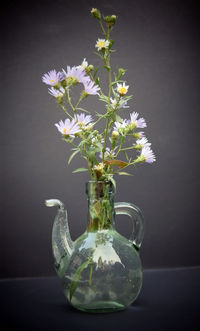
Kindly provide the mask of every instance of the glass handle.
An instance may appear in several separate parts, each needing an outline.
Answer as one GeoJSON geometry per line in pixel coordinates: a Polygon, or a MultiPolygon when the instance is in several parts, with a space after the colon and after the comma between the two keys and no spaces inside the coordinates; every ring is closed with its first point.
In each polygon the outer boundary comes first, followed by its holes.
{"type": "Polygon", "coordinates": [[[139,249],[141,245],[143,239],[144,233],[144,219],[142,214],[139,208],[133,204],[131,203],[122,202],[118,202],[114,204],[115,212],[116,215],[125,215],[129,216],[132,219],[133,223],[133,231],[131,235],[129,240],[135,245],[137,249],[139,249]]]}

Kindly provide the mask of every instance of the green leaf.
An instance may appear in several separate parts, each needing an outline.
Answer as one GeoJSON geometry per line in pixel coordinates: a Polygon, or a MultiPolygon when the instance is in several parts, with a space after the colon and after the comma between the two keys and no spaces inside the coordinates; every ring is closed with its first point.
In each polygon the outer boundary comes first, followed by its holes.
{"type": "Polygon", "coordinates": [[[79,153],[79,149],[77,150],[76,150],[72,153],[70,157],[69,158],[68,163],[69,165],[75,155],[78,153],[79,153]]]}
{"type": "Polygon", "coordinates": [[[108,165],[114,166],[118,166],[119,168],[123,168],[127,166],[128,164],[129,163],[119,160],[107,160],[104,162],[108,165]]]}
{"type": "Polygon", "coordinates": [[[101,114],[96,112],[96,116],[98,116],[100,118],[106,118],[106,114],[101,114]]]}
{"type": "Polygon", "coordinates": [[[109,49],[110,48],[113,46],[114,42],[114,40],[112,39],[110,39],[109,49]]]}
{"type": "Polygon", "coordinates": [[[69,288],[70,302],[72,298],[72,297],[78,286],[80,282],[82,275],[82,271],[87,268],[90,263],[90,261],[88,260],[85,262],[80,266],[79,267],[75,273],[71,283],[69,287],[69,288]]]}
{"type": "Polygon", "coordinates": [[[100,81],[98,76],[95,80],[95,84],[99,86],[100,88],[100,81]]]}
{"type": "Polygon", "coordinates": [[[114,178],[112,177],[110,177],[110,181],[111,181],[116,191],[116,182],[114,178]]]}
{"type": "Polygon", "coordinates": [[[122,123],[123,122],[122,118],[118,115],[116,115],[116,121],[122,123]]]}
{"type": "Polygon", "coordinates": [[[104,68],[109,72],[111,69],[111,67],[110,66],[106,66],[105,64],[104,68]]]}
{"type": "Polygon", "coordinates": [[[96,150],[94,149],[90,149],[87,154],[91,162],[96,163],[97,162],[96,155],[96,150]]]}
{"type": "Polygon", "coordinates": [[[128,155],[126,151],[121,151],[123,152],[125,156],[127,161],[130,163],[130,161],[128,155]]]}
{"type": "Polygon", "coordinates": [[[103,56],[100,54],[96,52],[93,53],[98,56],[102,59],[103,59],[103,56]]]}
{"type": "Polygon", "coordinates": [[[119,175],[122,175],[133,176],[132,174],[125,172],[118,172],[119,175]]]}
{"type": "Polygon", "coordinates": [[[99,69],[100,68],[96,68],[96,69],[94,73],[93,77],[94,79],[96,75],[99,69]]]}
{"type": "Polygon", "coordinates": [[[88,171],[88,169],[86,168],[79,168],[75,169],[72,173],[75,173],[88,171]]]}
{"type": "Polygon", "coordinates": [[[122,145],[123,144],[125,140],[125,136],[122,136],[121,141],[122,145]]]}
{"type": "Polygon", "coordinates": [[[92,206],[91,204],[89,212],[90,216],[93,220],[98,219],[99,219],[99,216],[97,211],[95,207],[96,206],[92,206]]]}

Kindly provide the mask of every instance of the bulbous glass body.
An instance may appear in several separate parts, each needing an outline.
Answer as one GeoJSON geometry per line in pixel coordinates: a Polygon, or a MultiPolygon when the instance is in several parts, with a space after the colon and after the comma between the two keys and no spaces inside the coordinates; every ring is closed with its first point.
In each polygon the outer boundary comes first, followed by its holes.
{"type": "MultiPolygon", "coordinates": [[[[130,204],[126,203],[122,203],[114,204],[114,189],[111,183],[99,182],[92,181],[87,183],[87,187],[86,191],[88,198],[88,226],[84,234],[79,237],[73,244],[71,255],[63,255],[60,262],[57,266],[57,270],[62,282],[64,292],[71,305],[80,310],[91,312],[106,312],[123,310],[135,300],[139,293],[142,285],[142,268],[138,249],[142,239],[143,233],[141,218],[137,209],[130,211],[130,204]],[[129,215],[134,221],[134,232],[133,237],[129,240],[117,232],[115,228],[114,219],[115,213],[129,215]]],[[[131,204],[132,209],[137,207],[131,204]]]]}

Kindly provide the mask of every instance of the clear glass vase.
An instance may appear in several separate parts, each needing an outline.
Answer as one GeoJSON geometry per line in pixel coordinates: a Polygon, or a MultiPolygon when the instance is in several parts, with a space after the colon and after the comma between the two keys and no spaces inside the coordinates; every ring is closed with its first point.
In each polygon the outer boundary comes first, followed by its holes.
{"type": "Polygon", "coordinates": [[[143,236],[144,227],[143,218],[140,210],[135,205],[128,203],[114,203],[115,190],[111,182],[103,182],[89,181],[86,185],[86,192],[88,200],[88,225],[86,231],[73,243],[69,233],[67,218],[67,214],[62,203],[58,200],[48,200],[48,205],[51,206],[57,204],[60,208],[53,227],[52,243],[56,269],[61,280],[65,295],[72,306],[80,310],[88,312],[108,312],[122,310],[128,306],[135,300],[139,293],[142,285],[142,268],[139,253],[139,249],[143,236]],[[115,215],[124,214],[129,216],[133,221],[133,232],[129,240],[116,231],[115,226],[115,215]]]}

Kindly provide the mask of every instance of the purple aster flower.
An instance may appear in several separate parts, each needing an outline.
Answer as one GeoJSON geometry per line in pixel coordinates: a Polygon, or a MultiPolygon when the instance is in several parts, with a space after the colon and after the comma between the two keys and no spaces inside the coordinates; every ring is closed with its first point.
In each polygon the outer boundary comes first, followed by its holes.
{"type": "Polygon", "coordinates": [[[140,132],[142,131],[138,132],[137,133],[137,134],[139,138],[140,139],[144,137],[145,137],[144,132],[140,132]]]}
{"type": "Polygon", "coordinates": [[[47,89],[49,90],[49,94],[57,98],[59,97],[63,97],[63,96],[65,92],[64,88],[60,87],[59,90],[52,87],[47,89]]]}
{"type": "Polygon", "coordinates": [[[58,124],[56,122],[55,126],[57,127],[58,131],[62,133],[64,135],[68,135],[72,137],[77,133],[80,132],[80,128],[78,124],[75,120],[66,119],[63,123],[62,119],[58,124]]]}
{"type": "Polygon", "coordinates": [[[127,101],[124,101],[122,98],[119,104],[120,104],[120,107],[118,108],[129,108],[129,106],[127,106],[127,101]]]}
{"type": "Polygon", "coordinates": [[[145,119],[143,118],[141,118],[137,119],[139,114],[136,112],[134,112],[130,114],[130,119],[131,117],[130,123],[135,123],[136,127],[139,128],[143,128],[147,126],[146,123],[145,119]]]}
{"type": "Polygon", "coordinates": [[[79,114],[77,114],[78,122],[79,125],[81,126],[85,126],[90,123],[91,123],[92,119],[92,116],[90,115],[86,115],[83,113],[79,114]]]}
{"type": "Polygon", "coordinates": [[[87,69],[88,65],[88,61],[87,63],[86,58],[84,58],[81,64],[82,65],[77,66],[77,68],[81,68],[85,70],[86,67],[87,69]]]}
{"type": "Polygon", "coordinates": [[[61,71],[59,77],[61,82],[66,79],[66,72],[65,74],[62,70],[62,73],[61,71]]]}
{"type": "Polygon", "coordinates": [[[138,159],[139,159],[140,162],[144,161],[142,162],[152,163],[156,161],[156,158],[153,152],[149,146],[144,146],[141,151],[141,153],[138,159]]]}
{"type": "Polygon", "coordinates": [[[75,67],[74,65],[71,69],[70,66],[67,66],[67,73],[63,68],[63,74],[65,74],[61,77],[64,79],[69,78],[71,78],[77,81],[77,83],[83,83],[83,84],[87,82],[87,81],[91,79],[87,76],[86,75],[84,68],[80,67],[75,67]]]}
{"type": "Polygon", "coordinates": [[[126,128],[129,123],[126,119],[121,122],[123,123],[117,122],[114,123],[115,125],[113,129],[114,131],[118,131],[118,129],[121,129],[126,128]]]}
{"type": "Polygon", "coordinates": [[[59,84],[60,80],[60,74],[61,74],[60,72],[56,72],[56,70],[52,70],[47,73],[43,75],[42,80],[45,84],[52,86],[55,86],[59,84]]]}
{"type": "Polygon", "coordinates": [[[86,80],[83,84],[85,89],[86,94],[91,95],[99,95],[98,91],[101,89],[96,85],[95,84],[93,81],[89,80],[87,82],[86,80]]]}
{"type": "Polygon", "coordinates": [[[137,139],[136,141],[136,145],[134,146],[137,146],[141,148],[143,148],[145,146],[149,146],[150,148],[151,144],[152,143],[149,143],[146,137],[142,137],[141,139],[137,139]]]}

